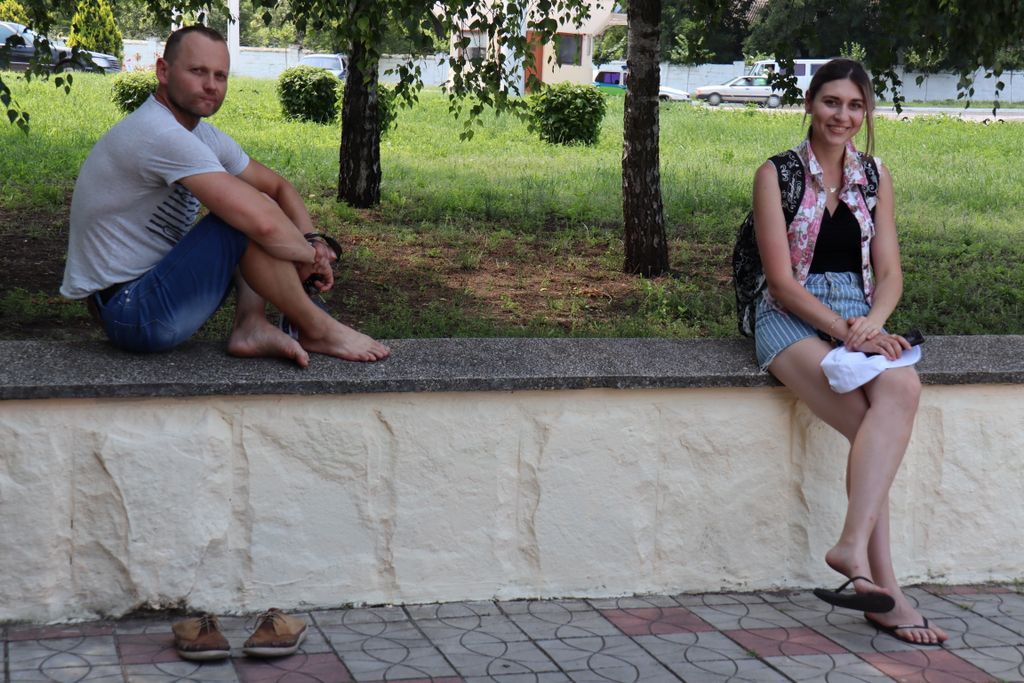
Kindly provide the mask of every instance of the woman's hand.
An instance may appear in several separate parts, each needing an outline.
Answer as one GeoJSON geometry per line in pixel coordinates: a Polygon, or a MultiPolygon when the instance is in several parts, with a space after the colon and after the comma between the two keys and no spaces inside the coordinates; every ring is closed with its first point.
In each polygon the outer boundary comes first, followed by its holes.
{"type": "Polygon", "coordinates": [[[866,353],[876,353],[884,355],[890,361],[898,359],[902,354],[904,350],[912,348],[910,343],[901,336],[880,332],[870,339],[855,347],[847,343],[847,348],[852,351],[858,351],[866,353]]]}
{"type": "Polygon", "coordinates": [[[845,345],[850,348],[857,348],[866,342],[875,338],[878,334],[882,333],[882,325],[872,320],[866,316],[857,316],[848,318],[849,332],[845,341],[845,345]]]}

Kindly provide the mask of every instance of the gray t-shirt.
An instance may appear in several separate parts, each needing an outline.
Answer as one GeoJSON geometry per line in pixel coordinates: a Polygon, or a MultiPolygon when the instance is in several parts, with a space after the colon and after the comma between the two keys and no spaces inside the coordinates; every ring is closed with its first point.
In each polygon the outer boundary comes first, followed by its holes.
{"type": "Polygon", "coordinates": [[[193,226],[201,203],[178,181],[189,176],[210,172],[243,173],[250,159],[237,143],[226,134],[203,120],[192,132],[182,126],[168,109],[151,96],[144,104],[116,125],[96,144],[80,169],[71,204],[69,247],[61,294],[77,300],[115,284],[135,280],[156,265],[193,226]]]}

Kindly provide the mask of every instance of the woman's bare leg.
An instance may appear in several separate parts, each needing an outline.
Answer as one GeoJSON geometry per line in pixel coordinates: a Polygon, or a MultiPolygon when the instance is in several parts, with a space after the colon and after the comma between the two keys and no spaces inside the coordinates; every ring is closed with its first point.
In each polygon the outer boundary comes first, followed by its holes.
{"type": "MultiPolygon", "coordinates": [[[[852,446],[847,469],[847,494],[851,497],[855,484],[865,485],[862,468],[864,458],[858,458],[854,451],[854,445],[864,448],[871,443],[871,439],[857,439],[872,408],[885,406],[888,402],[879,395],[890,391],[905,413],[909,409],[909,425],[906,415],[897,421],[897,436],[895,445],[898,449],[897,468],[905,449],[916,408],[920,387],[915,373],[911,370],[910,376],[897,376],[894,382],[871,383],[862,390],[841,394],[833,392],[820,368],[820,363],[831,347],[814,337],[797,343],[780,353],[770,366],[772,373],[803,400],[817,416],[845,436],[852,446]],[[871,404],[872,396],[883,406],[871,404]]],[[[838,559],[827,556],[830,566],[848,575],[862,575],[870,578],[897,601],[895,609],[888,613],[871,616],[882,625],[921,624],[923,619],[903,594],[899,586],[892,563],[889,527],[889,500],[888,493],[894,472],[884,487],[884,492],[873,515],[864,515],[862,509],[848,515],[844,528],[858,524],[871,524],[865,549],[856,548],[852,567],[835,565],[843,561],[841,553],[838,559]]],[[[914,643],[942,642],[948,637],[942,629],[932,626],[927,629],[900,630],[898,634],[914,643]]],[[[868,428],[878,428],[877,421],[867,421],[868,428]]],[[[854,585],[862,591],[875,590],[868,586],[854,585]]],[[[872,506],[873,495],[865,505],[872,506]]],[[[854,537],[859,538],[861,533],[855,530],[854,537]]],[[[856,495],[863,496],[859,489],[856,495]]]]}
{"type": "Polygon", "coordinates": [[[920,384],[915,371],[911,368],[889,369],[863,387],[862,392],[869,406],[852,441],[849,460],[847,481],[849,502],[844,526],[838,542],[826,555],[826,561],[838,571],[860,573],[863,563],[867,558],[868,542],[875,528],[909,441],[920,394],[920,384]]]}
{"type": "MultiPolygon", "coordinates": [[[[895,598],[896,606],[891,612],[881,614],[871,614],[870,619],[884,626],[894,626],[908,624],[923,624],[923,617],[904,595],[898,583],[893,566],[891,554],[889,501],[887,497],[880,511],[878,520],[869,542],[869,558],[874,579],[880,586],[886,588],[895,598]]],[[[930,623],[928,628],[899,629],[896,636],[914,643],[939,643],[948,639],[948,634],[942,629],[930,623]]]]}
{"type": "MultiPolygon", "coordinates": [[[[860,456],[855,451],[859,433],[871,407],[864,392],[859,390],[841,394],[832,391],[819,363],[832,348],[823,341],[812,336],[795,343],[778,354],[768,369],[820,418],[845,436],[851,444],[847,470],[849,492],[854,460],[860,456]]],[[[848,577],[863,576],[873,580],[868,554],[868,543],[874,524],[880,497],[869,494],[866,500],[854,499],[851,492],[844,529],[839,541],[826,555],[826,562],[836,571],[848,577]],[[872,515],[862,514],[865,508],[872,509],[872,515]]],[[[854,589],[859,592],[889,592],[864,582],[854,582],[854,589]]],[[[864,486],[856,486],[856,496],[863,496],[864,486]]],[[[889,480],[883,487],[882,497],[888,489],[889,480]]],[[[859,475],[863,468],[857,468],[859,475]]]]}

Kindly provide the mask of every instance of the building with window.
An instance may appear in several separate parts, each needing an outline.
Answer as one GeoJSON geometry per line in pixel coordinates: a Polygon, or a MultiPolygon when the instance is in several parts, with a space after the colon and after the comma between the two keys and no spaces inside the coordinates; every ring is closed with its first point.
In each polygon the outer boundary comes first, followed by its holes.
{"type": "MultiPolygon", "coordinates": [[[[593,81],[593,55],[594,36],[603,33],[609,26],[626,25],[626,16],[614,0],[590,0],[590,16],[578,25],[560,22],[554,40],[544,43],[533,39],[533,32],[527,31],[527,38],[533,46],[533,65],[528,72],[522,73],[521,92],[531,75],[543,83],[553,84],[563,82],[587,84],[593,81]]],[[[454,56],[465,56],[471,60],[477,58],[484,60],[496,58],[502,50],[501,45],[489,44],[486,33],[467,28],[452,37],[450,53],[454,56]]]]}

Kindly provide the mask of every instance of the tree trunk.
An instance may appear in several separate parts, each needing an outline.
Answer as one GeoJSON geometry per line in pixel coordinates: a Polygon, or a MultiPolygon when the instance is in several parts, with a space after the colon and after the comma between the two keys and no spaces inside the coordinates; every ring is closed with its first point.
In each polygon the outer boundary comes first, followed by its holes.
{"type": "Polygon", "coordinates": [[[348,71],[343,98],[338,199],[356,207],[365,208],[378,204],[380,200],[381,169],[380,162],[380,130],[378,110],[378,60],[374,56],[367,63],[367,50],[364,44],[354,40],[349,57],[348,71]]]}
{"type": "Polygon", "coordinates": [[[646,276],[656,276],[669,270],[668,252],[660,185],[659,130],[659,48],[662,1],[658,0],[630,0],[627,10],[628,32],[628,73],[624,114],[624,140],[622,166],[623,210],[625,233],[625,271],[646,276]]]}

